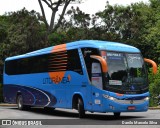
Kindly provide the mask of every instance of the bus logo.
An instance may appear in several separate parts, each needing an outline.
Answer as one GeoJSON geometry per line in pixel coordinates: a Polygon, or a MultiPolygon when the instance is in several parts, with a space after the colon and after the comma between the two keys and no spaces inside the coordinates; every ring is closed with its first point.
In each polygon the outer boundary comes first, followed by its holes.
{"type": "Polygon", "coordinates": [[[71,76],[69,75],[65,77],[66,76],[62,77],[57,75],[57,76],[49,78],[44,78],[43,80],[43,84],[54,84],[52,83],[57,84],[61,83],[64,84],[70,83],[71,79],[71,76]]]}
{"type": "Polygon", "coordinates": [[[133,100],[132,101],[131,99],[130,104],[133,104],[133,100]]]}

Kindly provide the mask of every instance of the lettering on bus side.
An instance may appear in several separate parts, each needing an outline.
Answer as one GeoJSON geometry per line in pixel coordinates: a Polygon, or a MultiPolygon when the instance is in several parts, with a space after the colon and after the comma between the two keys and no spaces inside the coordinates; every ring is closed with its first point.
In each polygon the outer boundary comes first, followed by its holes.
{"type": "Polygon", "coordinates": [[[65,84],[70,83],[70,78],[68,77],[62,77],[62,78],[57,76],[55,77],[49,78],[49,77],[47,78],[43,78],[43,84],[56,84],[60,83],[65,84]]]}

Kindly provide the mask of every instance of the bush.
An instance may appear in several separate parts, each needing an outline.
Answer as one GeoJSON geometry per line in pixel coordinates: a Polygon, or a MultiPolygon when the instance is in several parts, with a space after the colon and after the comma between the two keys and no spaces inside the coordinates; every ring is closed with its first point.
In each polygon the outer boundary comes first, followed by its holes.
{"type": "Polygon", "coordinates": [[[150,71],[153,69],[150,69],[149,78],[149,82],[150,82],[149,86],[150,96],[150,106],[157,106],[158,100],[156,97],[160,94],[160,64],[158,67],[158,71],[156,75],[152,75],[154,74],[150,71]]]}
{"type": "Polygon", "coordinates": [[[0,82],[0,102],[4,101],[3,100],[3,96],[2,89],[2,84],[0,82]]]}

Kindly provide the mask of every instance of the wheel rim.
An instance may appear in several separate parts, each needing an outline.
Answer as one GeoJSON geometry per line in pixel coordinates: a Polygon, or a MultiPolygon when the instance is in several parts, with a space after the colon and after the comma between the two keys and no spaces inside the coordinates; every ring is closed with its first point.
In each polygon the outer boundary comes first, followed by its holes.
{"type": "Polygon", "coordinates": [[[22,100],[21,96],[19,96],[18,101],[18,107],[21,108],[22,106],[22,100]]]}

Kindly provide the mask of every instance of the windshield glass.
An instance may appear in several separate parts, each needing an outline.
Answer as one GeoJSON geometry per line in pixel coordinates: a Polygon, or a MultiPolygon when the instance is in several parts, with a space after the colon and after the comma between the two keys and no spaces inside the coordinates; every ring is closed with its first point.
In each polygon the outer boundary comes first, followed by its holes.
{"type": "Polygon", "coordinates": [[[107,73],[105,78],[106,84],[106,89],[109,90],[120,93],[126,93],[141,92],[148,87],[147,82],[147,78],[145,70],[143,58],[142,59],[141,54],[135,53],[129,53],[111,52],[105,52],[105,57],[104,55],[104,51],[102,57],[106,59],[108,67],[108,73],[107,73]]]}
{"type": "Polygon", "coordinates": [[[127,64],[126,60],[124,56],[124,54],[120,53],[107,52],[107,57],[108,69],[108,73],[109,85],[122,85],[122,84],[125,80],[125,79],[127,76],[127,64]]]}
{"type": "Polygon", "coordinates": [[[130,82],[138,84],[145,84],[145,80],[146,74],[145,76],[146,72],[145,74],[144,62],[140,54],[126,54],[127,61],[128,65],[129,73],[130,82]]]}

